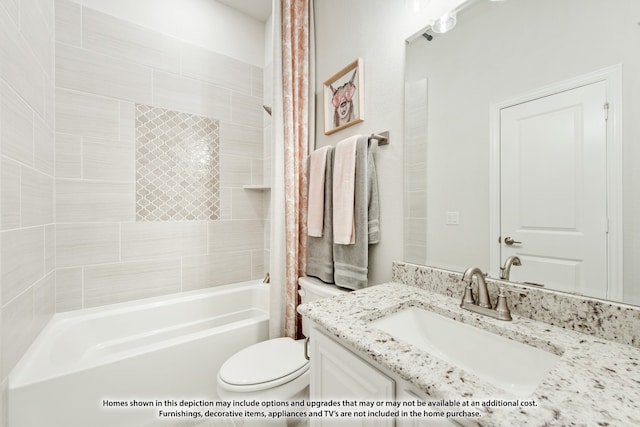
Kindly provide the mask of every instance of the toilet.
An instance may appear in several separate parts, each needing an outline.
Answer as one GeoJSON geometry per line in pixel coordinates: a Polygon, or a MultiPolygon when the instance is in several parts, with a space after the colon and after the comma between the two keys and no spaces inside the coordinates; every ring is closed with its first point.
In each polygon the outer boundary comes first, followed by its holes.
{"type": "MultiPolygon", "coordinates": [[[[219,397],[224,400],[277,400],[284,401],[304,399],[308,399],[309,385],[309,361],[305,358],[304,349],[304,339],[296,340],[285,337],[267,340],[250,346],[240,351],[227,359],[218,372],[217,381],[217,389],[219,397]]],[[[328,284],[312,277],[301,277],[298,281],[300,288],[299,293],[303,304],[316,300],[346,293],[348,290],[340,288],[333,284],[328,284]]],[[[303,320],[303,334],[308,337],[308,328],[307,321],[303,320]]]]}

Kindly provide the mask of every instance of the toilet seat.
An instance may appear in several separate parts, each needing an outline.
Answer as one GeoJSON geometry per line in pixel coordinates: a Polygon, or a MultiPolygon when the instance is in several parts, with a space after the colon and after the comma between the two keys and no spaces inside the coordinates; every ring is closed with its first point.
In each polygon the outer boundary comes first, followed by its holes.
{"type": "Polygon", "coordinates": [[[247,392],[264,390],[293,381],[308,371],[309,363],[304,356],[304,340],[295,340],[286,337],[273,339],[261,342],[248,347],[235,354],[224,363],[218,373],[218,382],[225,389],[230,391],[247,392]]]}

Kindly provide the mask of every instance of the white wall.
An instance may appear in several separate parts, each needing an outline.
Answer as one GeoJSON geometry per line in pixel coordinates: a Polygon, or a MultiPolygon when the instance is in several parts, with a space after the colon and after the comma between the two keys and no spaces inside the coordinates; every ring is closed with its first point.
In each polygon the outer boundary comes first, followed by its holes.
{"type": "Polygon", "coordinates": [[[441,14],[443,9],[461,3],[441,0],[421,3],[428,3],[427,7],[417,12],[410,7],[411,1],[369,0],[317,0],[315,4],[316,20],[316,146],[334,145],[342,139],[355,134],[366,134],[388,130],[390,134],[390,145],[382,147],[376,155],[376,162],[380,199],[381,243],[370,248],[369,271],[370,284],[377,284],[391,280],[391,261],[402,259],[403,245],[403,204],[402,200],[403,184],[403,128],[405,39],[420,29],[428,25],[430,18],[441,14]],[[322,92],[323,82],[360,56],[364,62],[364,122],[353,126],[329,136],[324,135],[324,125],[322,92]]]}
{"type": "Polygon", "coordinates": [[[77,0],[76,2],[91,8],[177,38],[183,41],[203,47],[256,66],[263,67],[265,58],[264,45],[264,32],[265,24],[213,0],[77,0]]]}

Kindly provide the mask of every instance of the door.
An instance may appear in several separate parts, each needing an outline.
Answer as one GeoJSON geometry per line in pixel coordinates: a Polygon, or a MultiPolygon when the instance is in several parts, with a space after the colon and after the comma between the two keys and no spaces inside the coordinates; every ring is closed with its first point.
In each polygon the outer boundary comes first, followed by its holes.
{"type": "Polygon", "coordinates": [[[604,82],[598,82],[502,109],[500,113],[500,248],[502,262],[512,255],[518,255],[522,265],[511,268],[510,280],[542,284],[550,288],[602,298],[606,297],[607,283],[607,214],[606,87],[604,82]]]}

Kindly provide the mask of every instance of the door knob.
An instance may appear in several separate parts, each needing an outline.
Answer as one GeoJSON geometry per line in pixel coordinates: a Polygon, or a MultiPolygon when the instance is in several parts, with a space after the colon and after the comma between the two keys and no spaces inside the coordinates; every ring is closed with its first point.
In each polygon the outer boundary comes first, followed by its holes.
{"type": "Polygon", "coordinates": [[[506,238],[505,236],[504,242],[505,244],[510,246],[514,244],[519,244],[523,243],[520,241],[516,241],[512,238],[508,236],[506,238]]]}

